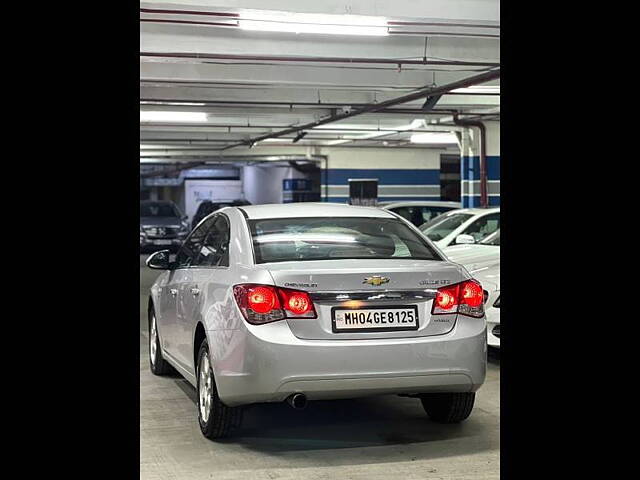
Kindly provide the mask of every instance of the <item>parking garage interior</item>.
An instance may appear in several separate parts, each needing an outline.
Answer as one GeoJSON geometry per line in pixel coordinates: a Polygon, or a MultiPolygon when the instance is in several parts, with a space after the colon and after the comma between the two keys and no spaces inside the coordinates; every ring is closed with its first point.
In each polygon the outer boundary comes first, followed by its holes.
{"type": "MultiPolygon", "coordinates": [[[[175,0],[140,3],[140,200],[171,200],[190,222],[202,201],[223,202],[242,200],[254,205],[299,202],[355,203],[353,185],[364,180],[376,183],[373,203],[415,201],[451,201],[465,208],[500,206],[500,22],[498,1],[340,1],[304,2],[292,0],[175,0]]],[[[149,372],[147,310],[149,290],[158,273],[144,266],[149,253],[140,254],[140,474],[144,479],[257,478],[387,478],[393,474],[406,478],[499,478],[500,463],[500,351],[490,349],[486,381],[477,394],[474,414],[460,425],[439,425],[428,420],[414,399],[392,396],[312,402],[306,410],[295,411],[285,404],[257,404],[247,409],[242,429],[231,438],[216,442],[203,438],[195,420],[196,391],[181,376],[156,377],[149,372]]]]}

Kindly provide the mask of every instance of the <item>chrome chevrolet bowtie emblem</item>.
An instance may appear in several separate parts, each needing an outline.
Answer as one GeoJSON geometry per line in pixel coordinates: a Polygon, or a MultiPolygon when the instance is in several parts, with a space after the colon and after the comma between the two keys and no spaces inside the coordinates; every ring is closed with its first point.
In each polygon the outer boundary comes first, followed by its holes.
{"type": "Polygon", "coordinates": [[[375,275],[370,277],[366,277],[362,283],[371,284],[369,285],[378,286],[389,282],[390,279],[388,277],[384,277],[377,275],[375,275]]]}

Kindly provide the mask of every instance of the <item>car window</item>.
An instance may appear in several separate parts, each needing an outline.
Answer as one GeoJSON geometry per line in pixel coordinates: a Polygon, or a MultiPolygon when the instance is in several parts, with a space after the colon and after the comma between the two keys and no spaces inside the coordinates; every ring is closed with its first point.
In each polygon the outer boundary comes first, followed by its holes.
{"type": "Polygon", "coordinates": [[[485,245],[500,246],[500,229],[498,229],[498,230],[491,234],[485,237],[480,243],[481,244],[485,245]]]}
{"type": "Polygon", "coordinates": [[[453,209],[449,207],[433,206],[424,206],[415,208],[419,211],[420,216],[418,217],[419,221],[416,225],[420,225],[431,220],[448,211],[453,209]]]}
{"type": "Polygon", "coordinates": [[[433,219],[420,227],[420,229],[430,240],[435,241],[441,240],[463,224],[465,222],[473,217],[473,215],[468,213],[452,213],[452,214],[440,216],[433,219]]]}
{"type": "Polygon", "coordinates": [[[397,219],[357,217],[353,218],[345,217],[311,217],[305,218],[267,219],[248,220],[253,240],[256,263],[338,259],[383,259],[399,257],[429,260],[441,260],[440,256],[420,235],[416,233],[403,222],[397,219]]]}
{"type": "Polygon", "coordinates": [[[229,248],[230,230],[227,218],[223,215],[217,215],[214,223],[212,227],[207,233],[202,243],[199,247],[199,254],[197,260],[192,264],[199,266],[229,266],[229,248]]]}
{"type": "Polygon", "coordinates": [[[441,214],[452,209],[451,207],[433,206],[405,206],[401,207],[397,207],[388,209],[401,216],[415,225],[420,226],[429,221],[435,218],[441,214]]]}
{"type": "Polygon", "coordinates": [[[191,266],[199,254],[201,246],[208,231],[216,219],[216,217],[211,217],[194,230],[191,233],[187,238],[179,250],[175,262],[176,268],[185,268],[191,266]]]}
{"type": "Polygon", "coordinates": [[[411,221],[412,213],[412,209],[409,207],[397,207],[390,209],[390,210],[399,215],[405,219],[409,221],[411,221]]]}
{"type": "Polygon", "coordinates": [[[473,236],[477,243],[489,235],[497,231],[500,227],[500,214],[498,212],[481,217],[470,224],[462,233],[473,236]]]}

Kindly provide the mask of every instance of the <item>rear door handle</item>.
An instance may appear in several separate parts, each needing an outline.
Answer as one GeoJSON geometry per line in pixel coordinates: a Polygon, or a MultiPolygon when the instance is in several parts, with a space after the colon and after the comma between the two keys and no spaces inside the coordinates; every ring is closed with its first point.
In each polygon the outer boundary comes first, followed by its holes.
{"type": "Polygon", "coordinates": [[[178,291],[177,289],[171,288],[170,290],[170,294],[175,297],[177,295],[178,291]]]}
{"type": "Polygon", "coordinates": [[[200,289],[196,288],[191,288],[191,292],[194,296],[198,296],[200,293],[200,289]]]}

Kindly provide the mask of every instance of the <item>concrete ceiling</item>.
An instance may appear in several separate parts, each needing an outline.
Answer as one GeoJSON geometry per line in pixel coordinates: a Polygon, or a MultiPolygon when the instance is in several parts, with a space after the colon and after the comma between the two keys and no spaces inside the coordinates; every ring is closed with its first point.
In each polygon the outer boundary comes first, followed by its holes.
{"type": "MultiPolygon", "coordinates": [[[[193,159],[246,153],[247,146],[238,144],[271,132],[324,119],[329,116],[396,98],[430,86],[443,86],[499,67],[499,2],[495,0],[434,0],[427,2],[404,0],[349,0],[297,1],[293,0],[185,1],[174,0],[170,2],[140,2],[140,111],[206,112],[205,122],[140,120],[141,158],[193,159]],[[239,27],[241,20],[259,18],[265,11],[385,17],[389,34],[384,36],[337,35],[251,31],[239,27]]],[[[499,78],[472,89],[445,94],[427,115],[421,109],[425,98],[306,130],[306,136],[294,143],[297,132],[258,142],[251,149],[252,153],[262,153],[276,146],[282,151],[337,145],[341,147],[392,146],[403,148],[430,148],[440,146],[410,143],[411,134],[452,129],[433,124],[449,121],[453,111],[487,120],[500,119],[499,78]]]]}

